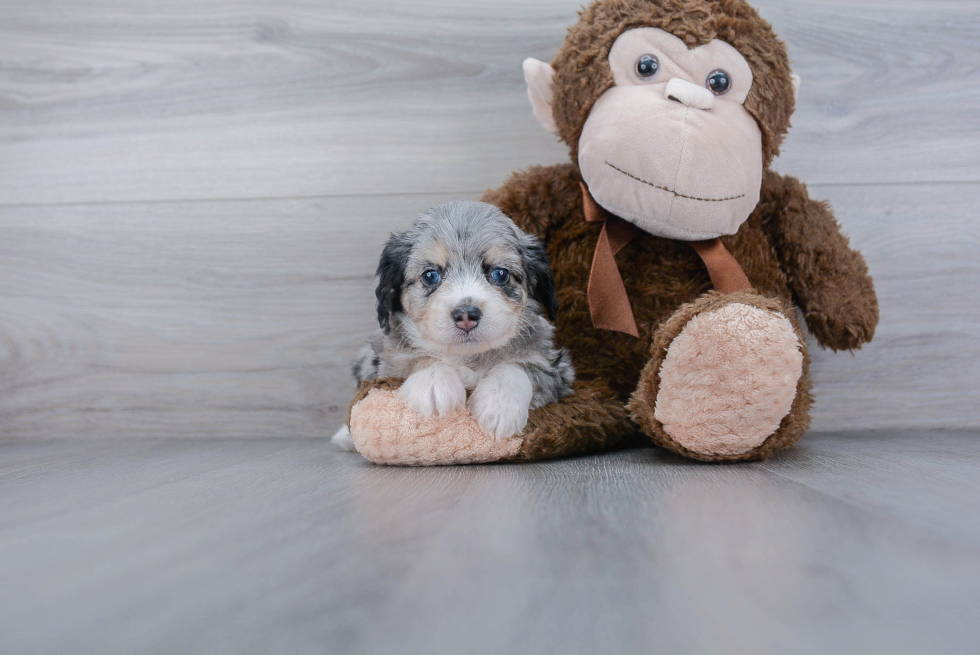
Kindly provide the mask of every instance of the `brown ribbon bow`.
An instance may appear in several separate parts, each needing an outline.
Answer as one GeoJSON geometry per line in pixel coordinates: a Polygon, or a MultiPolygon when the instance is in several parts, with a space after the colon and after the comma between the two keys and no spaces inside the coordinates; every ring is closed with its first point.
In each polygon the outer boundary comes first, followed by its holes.
{"type": "MultiPolygon", "coordinates": [[[[615,261],[615,255],[635,237],[643,232],[640,228],[608,212],[597,204],[584,182],[580,182],[583,194],[583,205],[586,222],[603,222],[592,263],[587,292],[590,311],[594,327],[617,331],[639,337],[638,331],[625,287],[615,261]]],[[[690,242],[707,267],[714,288],[719,292],[728,293],[751,289],[751,285],[735,258],[729,253],[719,238],[690,242]]]]}

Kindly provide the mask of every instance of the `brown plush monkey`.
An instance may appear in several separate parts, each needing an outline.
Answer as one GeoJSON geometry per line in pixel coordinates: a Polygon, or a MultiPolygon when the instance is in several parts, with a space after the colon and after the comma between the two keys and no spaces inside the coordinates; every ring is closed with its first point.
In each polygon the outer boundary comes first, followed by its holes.
{"type": "Polygon", "coordinates": [[[689,458],[717,461],[762,459],[800,439],[809,424],[810,391],[809,360],[795,306],[820,344],[835,350],[856,349],[872,338],[878,319],[877,299],[863,257],[848,246],[827,204],[809,199],[803,183],[768,170],[791,123],[797,80],[791,73],[785,47],[755,10],[742,0],[599,0],[583,10],[551,65],[528,59],[524,66],[533,110],[540,123],[568,144],[572,162],[519,172],[483,197],[546,242],[560,304],[555,342],[571,351],[578,379],[575,396],[531,412],[527,429],[518,440],[491,448],[453,423],[429,424],[413,434],[411,455],[403,447],[406,416],[389,390],[397,381],[367,382],[353,402],[349,423],[355,446],[370,459],[382,463],[433,464],[473,461],[541,459],[653,442],[689,458]]]}

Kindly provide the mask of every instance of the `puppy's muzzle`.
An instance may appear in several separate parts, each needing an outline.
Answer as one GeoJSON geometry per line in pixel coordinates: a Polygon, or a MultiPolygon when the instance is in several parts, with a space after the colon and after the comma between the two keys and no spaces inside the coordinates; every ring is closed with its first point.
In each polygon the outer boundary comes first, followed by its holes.
{"type": "Polygon", "coordinates": [[[452,317],[457,327],[467,333],[476,328],[482,316],[480,309],[471,305],[463,305],[455,308],[452,312],[452,317]]]}

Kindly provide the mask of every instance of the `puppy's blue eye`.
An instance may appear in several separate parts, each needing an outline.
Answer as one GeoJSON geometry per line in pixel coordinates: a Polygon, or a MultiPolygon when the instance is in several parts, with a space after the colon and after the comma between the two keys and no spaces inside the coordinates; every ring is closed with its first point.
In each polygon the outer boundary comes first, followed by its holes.
{"type": "Polygon", "coordinates": [[[439,284],[441,281],[442,277],[441,273],[437,270],[426,270],[422,275],[422,279],[423,283],[427,286],[433,286],[439,284]]]}
{"type": "Polygon", "coordinates": [[[491,269],[490,275],[491,279],[497,284],[503,285],[509,280],[510,274],[508,270],[503,268],[498,268],[491,269]]]}

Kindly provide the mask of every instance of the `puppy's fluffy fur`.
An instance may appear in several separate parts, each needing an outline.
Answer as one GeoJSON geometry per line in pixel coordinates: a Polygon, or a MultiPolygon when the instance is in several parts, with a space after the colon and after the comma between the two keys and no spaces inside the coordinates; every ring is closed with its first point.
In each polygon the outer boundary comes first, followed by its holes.
{"type": "Polygon", "coordinates": [[[361,351],[352,369],[358,382],[386,376],[406,378],[399,392],[410,406],[425,416],[446,414],[464,403],[486,433],[500,439],[513,436],[525,428],[529,410],[570,394],[574,373],[567,351],[553,349],[553,328],[544,315],[554,321],[558,305],[546,252],[538,239],[519,230],[497,207],[486,203],[459,200],[435,207],[419,217],[409,229],[391,236],[384,248],[377,271],[377,315],[381,328],[361,351]]]}

